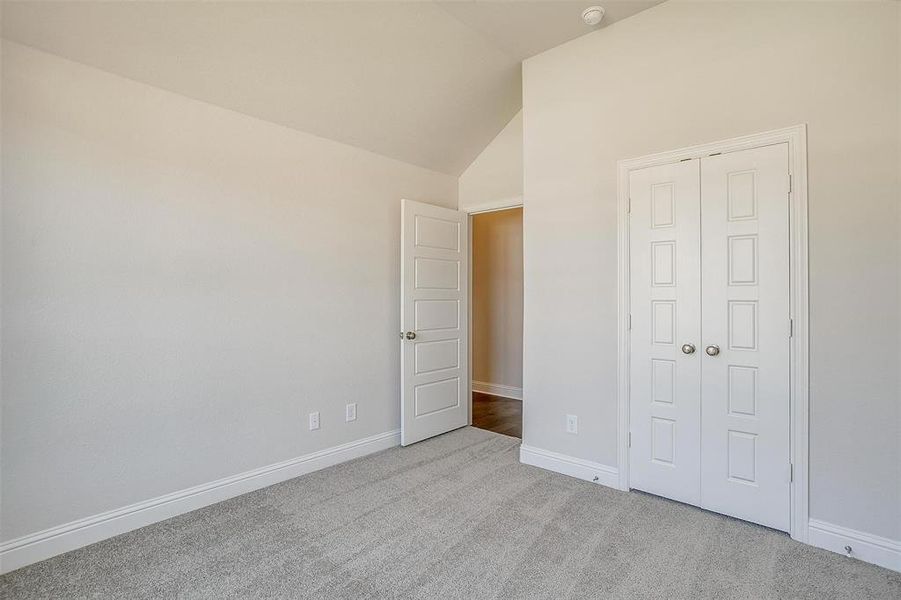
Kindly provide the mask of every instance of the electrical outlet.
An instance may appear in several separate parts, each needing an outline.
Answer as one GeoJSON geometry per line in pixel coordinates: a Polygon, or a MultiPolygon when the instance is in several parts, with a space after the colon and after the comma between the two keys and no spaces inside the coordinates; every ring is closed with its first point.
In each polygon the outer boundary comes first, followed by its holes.
{"type": "Polygon", "coordinates": [[[575,415],[566,415],[566,429],[567,433],[578,434],[578,417],[575,415]]]}
{"type": "Polygon", "coordinates": [[[357,416],[357,403],[350,403],[346,405],[346,411],[345,418],[346,422],[350,422],[356,420],[357,416]]]}
{"type": "Polygon", "coordinates": [[[317,430],[320,428],[320,413],[318,411],[309,413],[309,427],[310,431],[317,430]]]}

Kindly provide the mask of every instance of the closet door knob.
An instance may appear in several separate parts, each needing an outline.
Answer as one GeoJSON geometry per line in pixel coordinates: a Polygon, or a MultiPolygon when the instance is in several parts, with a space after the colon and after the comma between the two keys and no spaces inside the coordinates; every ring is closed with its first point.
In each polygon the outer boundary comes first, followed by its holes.
{"type": "Polygon", "coordinates": [[[412,331],[407,331],[404,337],[408,340],[414,340],[416,337],[416,333],[412,331]]]}
{"type": "Polygon", "coordinates": [[[705,349],[706,354],[712,357],[716,356],[720,353],[720,349],[718,345],[708,345],[705,349]]]}
{"type": "Polygon", "coordinates": [[[688,343],[682,345],[681,349],[684,354],[688,355],[692,354],[696,351],[696,347],[692,344],[688,343]]]}

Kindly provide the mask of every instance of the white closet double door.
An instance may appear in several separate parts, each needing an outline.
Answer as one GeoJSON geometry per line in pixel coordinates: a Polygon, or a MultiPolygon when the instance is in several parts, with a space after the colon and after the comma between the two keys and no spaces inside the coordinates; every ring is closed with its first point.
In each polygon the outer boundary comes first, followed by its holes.
{"type": "Polygon", "coordinates": [[[790,433],[789,160],[787,143],[631,171],[630,178],[630,278],[631,284],[630,487],[785,531],[790,528],[790,433]]]}

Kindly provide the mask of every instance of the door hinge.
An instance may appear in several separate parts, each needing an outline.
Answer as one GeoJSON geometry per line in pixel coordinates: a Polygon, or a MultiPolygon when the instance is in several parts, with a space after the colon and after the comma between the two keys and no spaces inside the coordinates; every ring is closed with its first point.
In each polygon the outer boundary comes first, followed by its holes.
{"type": "Polygon", "coordinates": [[[790,172],[789,177],[789,193],[790,195],[793,191],[793,176],[790,172]]]}
{"type": "Polygon", "coordinates": [[[631,313],[629,313],[627,320],[627,328],[630,332],[632,328],[632,320],[631,313]]]}
{"type": "Polygon", "coordinates": [[[627,201],[627,209],[626,213],[629,214],[631,214],[631,197],[629,197],[627,201]]]}
{"type": "Polygon", "coordinates": [[[793,336],[793,319],[789,319],[789,337],[792,338],[793,336]]]}
{"type": "Polygon", "coordinates": [[[790,483],[793,482],[794,478],[794,472],[793,465],[794,464],[790,463],[790,483]]]}
{"type": "Polygon", "coordinates": [[[631,448],[631,442],[632,438],[631,436],[631,432],[632,431],[628,432],[628,447],[631,448]]]}

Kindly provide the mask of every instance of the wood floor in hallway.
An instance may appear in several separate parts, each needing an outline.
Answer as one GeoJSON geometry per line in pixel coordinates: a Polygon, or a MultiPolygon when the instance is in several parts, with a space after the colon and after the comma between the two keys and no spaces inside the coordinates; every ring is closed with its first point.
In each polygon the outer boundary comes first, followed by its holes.
{"type": "Polygon", "coordinates": [[[475,427],[518,438],[522,438],[522,401],[473,391],[472,405],[473,411],[472,425],[475,427]]]}

